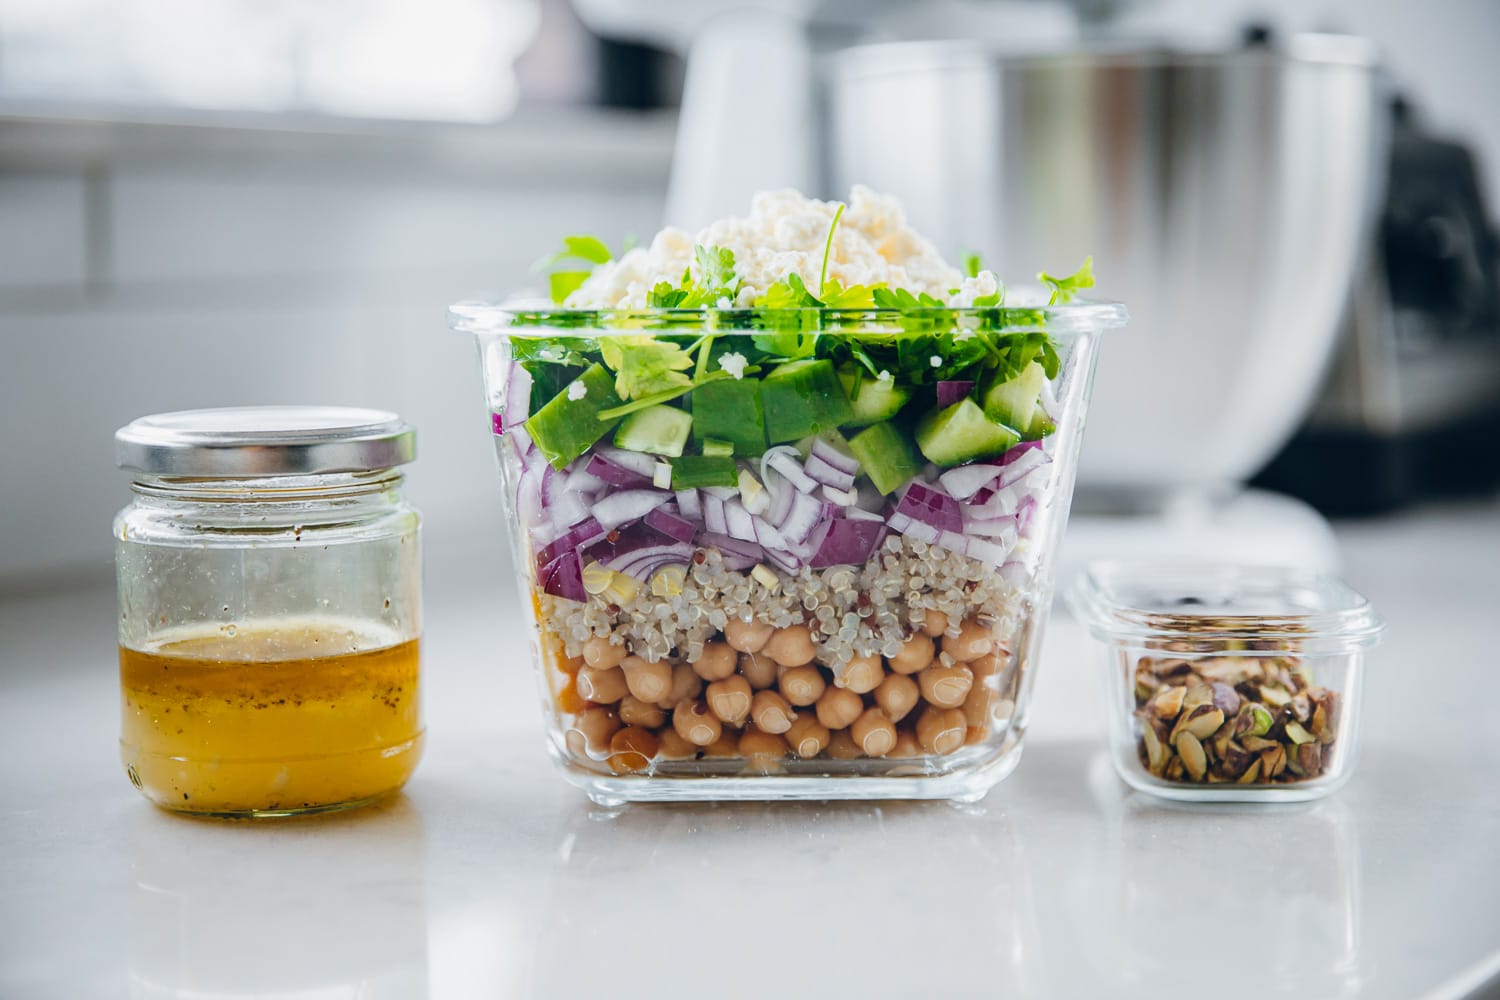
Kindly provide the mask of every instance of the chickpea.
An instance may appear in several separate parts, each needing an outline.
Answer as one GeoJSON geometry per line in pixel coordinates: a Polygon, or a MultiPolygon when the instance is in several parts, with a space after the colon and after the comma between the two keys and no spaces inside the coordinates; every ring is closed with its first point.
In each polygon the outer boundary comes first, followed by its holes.
{"type": "Polygon", "coordinates": [[[818,721],[813,713],[802,713],[792,724],[785,735],[786,742],[798,756],[805,759],[815,757],[828,745],[830,738],[830,731],[818,721]]]}
{"type": "Polygon", "coordinates": [[[749,769],[765,773],[779,769],[781,761],[789,751],[786,741],[779,735],[762,731],[749,725],[738,738],[738,753],[747,759],[749,769]]]}
{"type": "Polygon", "coordinates": [[[819,722],[830,730],[842,729],[850,725],[862,713],[864,706],[861,697],[850,690],[833,687],[828,687],[816,702],[816,716],[819,722]]]}
{"type": "Polygon", "coordinates": [[[739,657],[739,671],[747,680],[753,689],[757,691],[773,687],[778,681],[780,668],[778,664],[765,655],[744,654],[739,657]]]}
{"type": "Polygon", "coordinates": [[[844,688],[857,694],[865,694],[875,690],[886,676],[882,659],[877,654],[869,656],[855,657],[849,662],[842,675],[841,681],[844,688]]]}
{"type": "Polygon", "coordinates": [[[738,734],[732,730],[726,730],[721,733],[720,738],[702,749],[705,757],[734,757],[739,756],[738,743],[738,734]]]}
{"type": "Polygon", "coordinates": [[[819,669],[812,666],[799,666],[787,669],[782,673],[779,683],[780,692],[792,705],[802,707],[814,704],[822,695],[827,685],[819,669]]]}
{"type": "Polygon", "coordinates": [[[799,624],[777,630],[768,640],[763,648],[765,654],[782,666],[795,667],[802,666],[809,663],[814,659],[815,651],[808,626],[799,624]]]}
{"type": "Polygon", "coordinates": [[[643,701],[657,702],[664,698],[671,690],[673,679],[672,666],[665,660],[659,660],[653,663],[636,656],[629,656],[622,663],[620,668],[626,680],[629,693],[643,701]]]}
{"type": "Polygon", "coordinates": [[[579,672],[577,679],[577,691],[585,700],[598,704],[615,704],[630,690],[624,672],[618,668],[600,670],[584,666],[579,672]]]}
{"type": "Polygon", "coordinates": [[[666,717],[665,711],[657,704],[639,699],[627,693],[619,702],[618,711],[621,721],[630,726],[639,726],[654,729],[664,725],[666,717]]]}
{"type": "Polygon", "coordinates": [[[614,709],[596,705],[586,708],[579,713],[565,734],[565,743],[570,753],[575,757],[596,756],[604,753],[612,736],[621,727],[618,715],[614,709]]]}
{"type": "Polygon", "coordinates": [[[741,727],[751,711],[752,693],[749,683],[745,678],[735,675],[708,685],[706,691],[706,699],[710,708],[719,719],[730,726],[741,727]]]}
{"type": "Polygon", "coordinates": [[[691,665],[697,674],[706,681],[717,681],[725,679],[735,673],[737,662],[736,652],[726,643],[706,643],[699,658],[691,665]]]}
{"type": "Polygon", "coordinates": [[[722,736],[722,726],[719,719],[712,714],[706,702],[699,700],[682,702],[673,710],[673,727],[683,738],[700,747],[706,747],[716,742],[722,736]]]}
{"type": "Polygon", "coordinates": [[[941,755],[951,753],[962,745],[967,736],[967,721],[962,711],[956,708],[947,709],[929,706],[916,721],[916,733],[919,744],[926,753],[941,755]]]}
{"type": "Polygon", "coordinates": [[[839,760],[849,760],[856,759],[862,756],[862,751],[848,730],[840,730],[831,734],[826,751],[828,757],[839,760]]]}
{"type": "Polygon", "coordinates": [[[702,680],[689,664],[679,662],[672,667],[672,684],[666,696],[656,702],[663,710],[670,710],[683,700],[695,699],[701,694],[704,685],[702,680]]]}
{"type": "Polygon", "coordinates": [[[994,689],[981,683],[975,685],[968,695],[962,706],[972,736],[975,729],[981,729],[987,732],[991,717],[991,710],[998,696],[994,689]]]}
{"type": "Polygon", "coordinates": [[[658,730],[659,747],[658,756],[662,759],[693,759],[697,757],[699,750],[698,746],[680,735],[673,726],[668,725],[658,730]]]}
{"type": "Polygon", "coordinates": [[[923,633],[933,638],[939,637],[946,631],[949,619],[944,612],[933,609],[927,609],[921,629],[923,633]]]}
{"type": "Polygon", "coordinates": [[[659,741],[656,735],[648,729],[632,726],[628,726],[617,731],[610,740],[611,755],[608,759],[609,766],[618,774],[635,772],[647,768],[659,750],[659,741]]]}
{"type": "Polygon", "coordinates": [[[957,708],[962,705],[972,689],[974,680],[972,672],[965,666],[955,666],[947,667],[935,664],[925,669],[917,676],[922,696],[930,703],[944,709],[957,708]]]}
{"type": "Polygon", "coordinates": [[[849,732],[854,741],[867,756],[876,757],[884,756],[894,748],[897,742],[897,733],[895,725],[882,709],[877,707],[866,710],[852,723],[849,732]]]}
{"type": "Polygon", "coordinates": [[[797,717],[797,713],[782,695],[774,691],[765,690],[754,693],[751,704],[751,715],[757,728],[765,733],[778,735],[786,732],[797,717]]]}
{"type": "Polygon", "coordinates": [[[997,654],[992,652],[980,656],[969,662],[968,665],[976,680],[982,679],[999,673],[1002,667],[1001,657],[997,654]]]}
{"type": "Polygon", "coordinates": [[[899,722],[915,707],[920,698],[919,686],[911,677],[899,674],[888,674],[874,693],[875,702],[893,722],[899,722]]]}
{"type": "Polygon", "coordinates": [[[933,639],[919,631],[907,639],[902,648],[895,657],[890,657],[888,661],[892,670],[901,674],[914,674],[926,667],[933,660],[934,646],[933,639]]]}
{"type": "Polygon", "coordinates": [[[898,729],[896,742],[893,748],[886,754],[887,758],[898,758],[907,759],[922,756],[922,749],[913,729],[904,727],[898,729]]]}
{"type": "Polygon", "coordinates": [[[604,637],[594,636],[585,642],[582,650],[584,663],[590,667],[603,670],[619,666],[628,654],[624,644],[614,644],[604,637]]]}
{"type": "Polygon", "coordinates": [[[972,618],[963,622],[957,637],[945,636],[943,640],[943,651],[948,653],[954,660],[966,663],[993,651],[995,647],[995,639],[991,630],[972,618]]]}
{"type": "Polygon", "coordinates": [[[759,622],[745,622],[733,618],[725,624],[723,631],[728,645],[739,652],[746,653],[756,653],[761,651],[775,631],[774,626],[759,622]]]}

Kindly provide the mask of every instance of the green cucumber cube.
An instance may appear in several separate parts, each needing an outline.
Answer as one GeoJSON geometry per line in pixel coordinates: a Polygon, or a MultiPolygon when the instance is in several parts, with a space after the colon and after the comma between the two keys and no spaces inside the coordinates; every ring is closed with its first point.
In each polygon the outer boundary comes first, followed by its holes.
{"type": "Polygon", "coordinates": [[[698,455],[685,455],[673,459],[670,464],[672,468],[671,485],[673,490],[712,486],[734,487],[738,482],[738,468],[733,457],[698,455]]]}
{"type": "Polygon", "coordinates": [[[682,456],[692,425],[692,417],[684,410],[661,403],[632,413],[625,417],[615,435],[614,444],[622,449],[672,457],[682,456]]]}
{"type": "Polygon", "coordinates": [[[1021,435],[1011,428],[988,419],[981,408],[969,397],[944,409],[928,414],[918,423],[915,434],[916,443],[927,459],[940,466],[946,467],[997,456],[1021,440],[1021,435]]]}
{"type": "Polygon", "coordinates": [[[619,418],[605,419],[599,416],[600,412],[622,404],[614,389],[614,380],[602,365],[594,364],[532,415],[524,425],[534,443],[553,467],[560,470],[589,449],[619,422],[619,418]]]}
{"type": "Polygon", "coordinates": [[[847,424],[853,419],[854,413],[832,362],[825,359],[809,359],[780,365],[764,378],[759,386],[767,441],[771,444],[793,441],[847,424]]]}
{"type": "Polygon", "coordinates": [[[864,426],[893,418],[909,400],[912,394],[910,389],[896,386],[894,380],[877,378],[864,373],[855,388],[856,376],[855,372],[842,372],[839,378],[850,400],[853,418],[847,422],[847,426],[864,426]]]}
{"type": "Polygon", "coordinates": [[[859,461],[863,471],[883,495],[888,495],[908,481],[920,471],[921,463],[911,445],[900,431],[890,422],[874,424],[848,440],[849,449],[859,461]]]}
{"type": "Polygon", "coordinates": [[[1006,381],[992,383],[982,394],[984,414],[992,421],[1009,427],[1025,429],[1031,425],[1045,379],[1045,372],[1040,364],[1032,362],[1014,377],[1006,381]]]}
{"type": "Polygon", "coordinates": [[[761,455],[766,448],[759,384],[753,380],[724,379],[705,383],[692,391],[691,398],[695,440],[701,443],[711,440],[729,441],[735,454],[750,457],[761,455]]]}

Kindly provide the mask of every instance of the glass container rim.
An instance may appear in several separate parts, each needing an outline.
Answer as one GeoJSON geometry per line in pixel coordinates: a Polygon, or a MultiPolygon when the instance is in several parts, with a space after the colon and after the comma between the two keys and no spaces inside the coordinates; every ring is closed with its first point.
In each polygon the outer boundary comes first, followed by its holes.
{"type": "Polygon", "coordinates": [[[807,332],[905,332],[897,321],[924,320],[931,324],[926,333],[962,324],[961,320],[988,321],[1011,331],[1042,330],[1062,334],[1080,334],[1126,326],[1128,314],[1124,304],[1109,300],[1076,300],[1068,304],[965,307],[929,307],[909,309],[835,309],[824,307],[778,308],[737,307],[705,309],[617,308],[590,309],[568,308],[533,300],[480,299],[456,301],[448,310],[449,327],[458,332],[481,333],[533,329],[586,332],[590,335],[625,335],[646,330],[680,330],[711,329],[724,334],[764,332],[786,327],[764,325],[767,318],[794,321],[794,328],[807,332]]]}
{"type": "Polygon", "coordinates": [[[1157,562],[1109,560],[1090,563],[1064,592],[1069,607],[1095,638],[1108,642],[1189,640],[1194,643],[1265,641],[1292,643],[1301,652],[1349,651],[1378,644],[1386,624],[1367,598],[1338,578],[1317,571],[1283,566],[1260,566],[1207,562],[1157,562]]]}

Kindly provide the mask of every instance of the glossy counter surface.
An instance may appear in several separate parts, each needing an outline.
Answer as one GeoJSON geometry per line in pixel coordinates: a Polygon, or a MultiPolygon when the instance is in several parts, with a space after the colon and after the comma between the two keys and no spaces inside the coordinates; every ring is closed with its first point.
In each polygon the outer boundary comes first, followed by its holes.
{"type": "Polygon", "coordinates": [[[128,784],[117,761],[112,591],[102,587],[0,603],[0,735],[6,760],[0,844],[0,997],[272,997],[327,998],[677,996],[1160,996],[1165,982],[1208,997],[1466,996],[1500,973],[1500,739],[1489,717],[1500,696],[1491,636],[1500,592],[1500,508],[1491,502],[1339,528],[1348,577],[1390,620],[1387,642],[1370,656],[1360,768],[1343,793],[1306,807],[1169,806],[1127,791],[1104,757],[1093,653],[1078,627],[1059,614],[1048,639],[1025,758],[1016,772],[976,807],[912,803],[638,807],[602,812],[561,780],[546,757],[524,634],[498,541],[429,552],[426,643],[428,754],[404,796],[366,812],[293,821],[226,823],[180,819],[152,809],[128,784]]]}

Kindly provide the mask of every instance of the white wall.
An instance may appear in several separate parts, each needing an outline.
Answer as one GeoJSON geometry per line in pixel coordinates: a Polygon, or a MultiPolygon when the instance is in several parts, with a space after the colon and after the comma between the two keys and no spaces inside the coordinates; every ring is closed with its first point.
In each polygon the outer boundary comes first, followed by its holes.
{"type": "MultiPolygon", "coordinates": [[[[436,541],[498,522],[498,489],[472,343],[445,328],[445,305],[458,298],[523,282],[534,259],[566,233],[587,230],[609,239],[653,233],[659,223],[670,141],[669,124],[575,122],[578,138],[551,140],[515,125],[509,139],[463,137],[445,156],[409,155],[391,144],[327,139],[290,142],[204,130],[169,136],[147,129],[145,142],[70,126],[38,127],[28,145],[0,146],[0,578],[0,589],[24,589],[61,572],[109,572],[111,517],[129,499],[127,474],[114,469],[112,431],[136,416],[177,408],[269,402],[321,402],[393,408],[419,427],[419,460],[411,469],[409,494],[427,515],[428,536],[436,541]]],[[[429,146],[441,151],[454,137],[433,133],[429,146]]]]}

